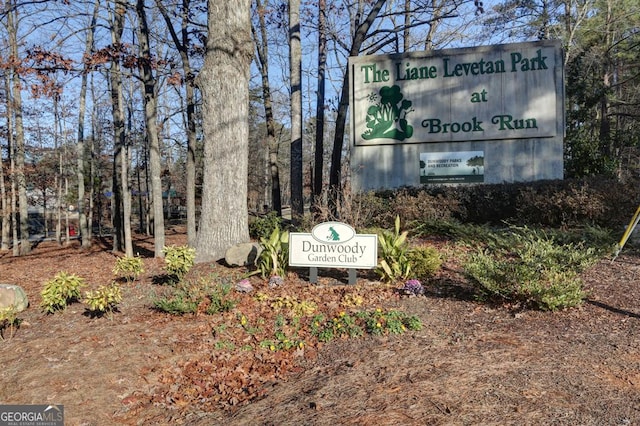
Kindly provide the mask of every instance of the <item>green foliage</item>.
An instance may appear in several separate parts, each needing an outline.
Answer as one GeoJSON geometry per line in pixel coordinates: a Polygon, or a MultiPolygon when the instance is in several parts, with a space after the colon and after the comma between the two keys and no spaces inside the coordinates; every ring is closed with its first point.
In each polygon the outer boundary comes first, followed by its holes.
{"type": "Polygon", "coordinates": [[[299,302],[296,298],[288,296],[278,297],[271,303],[271,307],[275,310],[279,311],[284,310],[288,311],[290,317],[296,317],[311,316],[317,309],[317,305],[313,302],[305,300],[299,302]]]}
{"type": "Polygon", "coordinates": [[[373,335],[401,334],[408,330],[419,330],[423,327],[421,321],[416,316],[409,316],[401,312],[393,310],[385,311],[379,308],[373,311],[362,311],[356,315],[364,322],[366,332],[373,335]]]}
{"type": "Polygon", "coordinates": [[[175,315],[180,315],[192,313],[196,313],[200,307],[203,307],[204,312],[210,315],[229,311],[235,307],[237,302],[230,296],[232,285],[225,282],[220,282],[209,284],[207,280],[202,279],[196,282],[180,282],[170,294],[156,298],[153,303],[155,309],[175,315]]]}
{"type": "Polygon", "coordinates": [[[174,315],[182,315],[196,312],[201,301],[201,299],[193,294],[187,289],[177,289],[172,295],[158,298],[153,302],[154,309],[174,315]]]}
{"type": "Polygon", "coordinates": [[[131,257],[127,256],[117,258],[113,271],[114,275],[122,275],[128,281],[133,281],[137,279],[144,271],[144,264],[142,259],[138,256],[131,257]]]}
{"type": "Polygon", "coordinates": [[[362,336],[364,332],[362,325],[357,322],[357,317],[342,311],[335,317],[328,319],[323,315],[319,314],[313,317],[311,323],[311,332],[320,342],[327,342],[336,338],[353,338],[362,336]]]}
{"type": "Polygon", "coordinates": [[[582,244],[559,244],[551,237],[542,231],[531,230],[527,228],[511,228],[509,232],[499,233],[485,248],[470,256],[465,265],[465,271],[476,285],[482,298],[496,298],[543,310],[555,310],[580,305],[586,295],[578,274],[587,267],[593,264],[598,258],[596,249],[587,248],[582,244]]]}
{"type": "Polygon", "coordinates": [[[396,216],[394,232],[384,230],[378,235],[379,247],[380,249],[378,254],[381,259],[375,270],[384,282],[393,282],[402,279],[406,279],[409,275],[411,271],[411,263],[408,256],[410,250],[407,238],[408,232],[406,231],[400,233],[400,217],[396,216]]]}
{"type": "Polygon", "coordinates": [[[186,275],[193,266],[195,261],[195,249],[187,246],[165,246],[163,249],[163,253],[165,257],[165,269],[169,275],[173,276],[179,281],[186,275]]]}
{"type": "Polygon", "coordinates": [[[262,277],[266,279],[272,276],[276,276],[285,277],[288,264],[289,232],[276,227],[268,238],[261,238],[260,243],[263,249],[257,260],[257,269],[254,273],[259,273],[262,277]]]}
{"type": "Polygon", "coordinates": [[[88,306],[88,311],[94,315],[100,316],[106,313],[111,313],[117,309],[117,305],[122,301],[122,295],[120,285],[113,281],[109,286],[99,286],[95,291],[86,291],[85,294],[84,301],[88,306]]]}
{"type": "Polygon", "coordinates": [[[254,219],[249,223],[249,232],[251,237],[259,240],[265,238],[267,240],[276,228],[282,228],[283,224],[282,217],[278,216],[275,211],[271,211],[265,215],[254,219]]]}
{"type": "Polygon", "coordinates": [[[268,349],[272,351],[285,350],[289,350],[295,348],[304,348],[304,341],[299,338],[298,336],[301,326],[300,322],[298,318],[288,319],[281,315],[278,315],[275,320],[273,338],[260,341],[260,347],[268,349]]]}
{"type": "Polygon", "coordinates": [[[69,303],[79,300],[81,294],[80,289],[86,285],[84,279],[73,274],[69,274],[65,272],[60,272],[51,280],[46,283],[44,288],[41,293],[42,298],[41,307],[45,313],[53,313],[58,310],[64,309],[69,303]]]}
{"type": "Polygon", "coordinates": [[[406,254],[411,268],[411,275],[422,279],[431,277],[441,268],[442,260],[439,252],[435,247],[427,246],[421,246],[412,249],[406,254]]]}
{"type": "Polygon", "coordinates": [[[4,340],[7,338],[11,338],[14,336],[16,328],[18,327],[21,321],[17,317],[17,310],[12,306],[6,308],[0,309],[0,340],[4,340]],[[5,336],[5,330],[9,330],[7,336],[5,336]]]}
{"type": "Polygon", "coordinates": [[[401,334],[409,330],[415,331],[422,329],[422,324],[418,317],[414,316],[409,316],[401,312],[393,310],[386,311],[379,308],[372,311],[359,311],[352,315],[343,311],[333,318],[326,318],[321,314],[314,316],[311,323],[311,332],[320,342],[327,342],[336,338],[352,338],[362,336],[365,332],[374,335],[401,334]]]}
{"type": "Polygon", "coordinates": [[[230,297],[231,285],[226,283],[220,283],[208,289],[207,296],[210,302],[205,312],[210,315],[223,312],[227,312],[231,310],[236,306],[237,302],[230,297]]]}

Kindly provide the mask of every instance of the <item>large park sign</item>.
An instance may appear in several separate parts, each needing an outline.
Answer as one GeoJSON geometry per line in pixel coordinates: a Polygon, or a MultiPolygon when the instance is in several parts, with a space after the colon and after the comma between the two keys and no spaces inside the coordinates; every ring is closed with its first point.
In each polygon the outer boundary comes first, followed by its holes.
{"type": "Polygon", "coordinates": [[[354,188],[360,190],[417,185],[424,183],[479,182],[495,183],[563,178],[564,99],[562,50],[555,40],[392,55],[352,57],[349,62],[350,82],[352,173],[354,188]]]}

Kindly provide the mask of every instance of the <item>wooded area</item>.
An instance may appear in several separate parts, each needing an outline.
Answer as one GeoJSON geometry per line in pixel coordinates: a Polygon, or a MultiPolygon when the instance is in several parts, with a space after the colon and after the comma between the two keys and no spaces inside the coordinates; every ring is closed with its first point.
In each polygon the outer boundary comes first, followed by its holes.
{"type": "Polygon", "coordinates": [[[77,236],[87,248],[96,233],[113,235],[113,249],[132,257],[131,232],[153,234],[155,255],[161,258],[166,224],[176,221],[186,222],[189,244],[197,248],[200,260],[220,259],[227,245],[248,239],[248,213],[282,212],[283,206],[291,206],[294,219],[302,217],[307,208],[334,210],[349,182],[349,146],[345,142],[348,107],[347,58],[352,56],[549,39],[561,40],[564,47],[566,100],[565,176],[602,175],[624,179],[637,175],[640,138],[640,6],[636,0],[572,0],[498,1],[444,0],[308,1],[132,0],[84,1],[5,0],[0,7],[0,67],[4,83],[0,89],[1,110],[0,249],[19,255],[29,253],[33,239],[51,236],[61,244],[77,236]]]}

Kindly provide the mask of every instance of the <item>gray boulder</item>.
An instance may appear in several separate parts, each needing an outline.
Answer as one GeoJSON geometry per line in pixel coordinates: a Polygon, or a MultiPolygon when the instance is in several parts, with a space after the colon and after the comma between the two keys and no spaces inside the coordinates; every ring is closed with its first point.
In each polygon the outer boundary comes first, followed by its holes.
{"type": "Polygon", "coordinates": [[[13,308],[17,312],[23,311],[27,308],[29,304],[27,296],[23,288],[16,285],[8,284],[0,284],[0,310],[9,308],[13,308]]]}
{"type": "Polygon", "coordinates": [[[225,262],[230,266],[252,266],[256,264],[256,261],[262,250],[260,244],[251,242],[249,243],[241,243],[228,248],[225,254],[225,262]]]}

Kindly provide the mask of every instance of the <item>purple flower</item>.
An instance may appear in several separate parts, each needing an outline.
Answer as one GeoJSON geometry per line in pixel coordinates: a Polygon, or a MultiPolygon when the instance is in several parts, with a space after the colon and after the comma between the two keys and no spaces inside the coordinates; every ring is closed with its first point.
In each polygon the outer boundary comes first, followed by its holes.
{"type": "Polygon", "coordinates": [[[403,290],[405,294],[414,295],[420,295],[424,293],[424,288],[419,280],[415,279],[411,279],[411,280],[406,281],[402,289],[403,290]]]}

